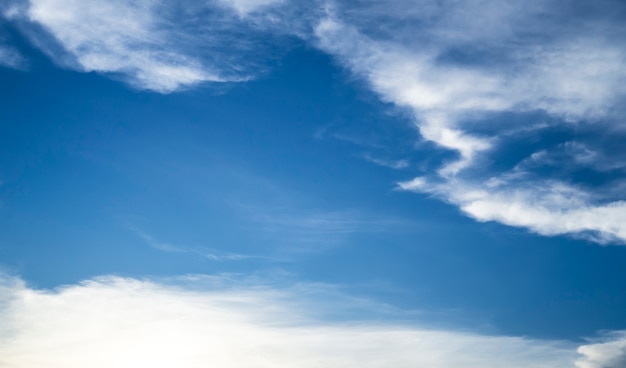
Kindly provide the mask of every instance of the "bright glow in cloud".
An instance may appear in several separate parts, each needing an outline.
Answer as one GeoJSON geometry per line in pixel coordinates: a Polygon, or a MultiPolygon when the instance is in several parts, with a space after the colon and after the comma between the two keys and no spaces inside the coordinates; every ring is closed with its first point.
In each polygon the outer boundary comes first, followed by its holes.
{"type": "MultiPolygon", "coordinates": [[[[276,289],[247,286],[214,278],[196,277],[172,284],[116,277],[105,277],[50,291],[30,289],[18,280],[5,278],[0,289],[0,325],[0,365],[7,368],[54,367],[190,367],[267,367],[286,366],[309,367],[479,367],[542,368],[573,367],[576,356],[575,346],[570,343],[420,328],[416,326],[364,321],[346,324],[329,323],[310,318],[311,312],[323,309],[319,301],[302,302],[307,287],[276,289]]],[[[597,361],[599,346],[580,347],[581,353],[597,361]]]]}
{"type": "Polygon", "coordinates": [[[576,362],[576,368],[620,368],[626,366],[626,332],[623,331],[609,334],[601,341],[587,345],[581,346],[578,350],[579,353],[586,357],[576,362]]]}

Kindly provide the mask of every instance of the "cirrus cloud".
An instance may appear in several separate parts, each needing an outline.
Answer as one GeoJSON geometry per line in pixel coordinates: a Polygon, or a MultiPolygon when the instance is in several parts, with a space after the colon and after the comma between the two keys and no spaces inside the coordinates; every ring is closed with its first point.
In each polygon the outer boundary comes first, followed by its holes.
{"type": "Polygon", "coordinates": [[[565,11],[556,1],[530,5],[521,1],[499,2],[484,0],[468,2],[446,1],[434,5],[419,1],[411,3],[415,12],[403,11],[411,7],[407,1],[399,0],[382,7],[366,0],[355,6],[342,2],[331,2],[326,17],[319,22],[315,30],[318,47],[335,56],[338,62],[360,77],[384,100],[410,111],[423,139],[455,154],[457,159],[445,161],[435,170],[398,184],[399,189],[431,194],[459,207],[464,213],[480,221],[496,221],[546,235],[569,234],[582,235],[601,242],[626,242],[624,195],[610,188],[620,187],[625,180],[622,172],[623,150],[615,149],[610,153],[606,150],[624,138],[623,124],[626,114],[620,106],[626,99],[626,48],[616,35],[626,35],[626,26],[613,14],[621,14],[625,8],[616,2],[608,1],[593,5],[581,0],[565,11]],[[552,171],[526,164],[540,156],[554,159],[552,171]],[[566,132],[551,138],[542,138],[542,133],[550,129],[566,132]],[[508,146],[520,147],[513,157],[522,157],[512,163],[508,146]],[[538,140],[545,146],[534,152],[538,140]],[[575,134],[578,143],[567,142],[575,134]],[[589,180],[591,174],[604,180],[589,180]],[[585,148],[566,151],[563,147],[585,148]]]}

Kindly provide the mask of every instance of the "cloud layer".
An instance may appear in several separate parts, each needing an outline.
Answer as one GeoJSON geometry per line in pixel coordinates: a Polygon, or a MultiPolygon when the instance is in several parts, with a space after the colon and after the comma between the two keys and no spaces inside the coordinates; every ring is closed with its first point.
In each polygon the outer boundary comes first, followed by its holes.
{"type": "Polygon", "coordinates": [[[38,290],[27,287],[19,280],[5,277],[0,288],[0,323],[3,327],[0,333],[0,365],[7,368],[46,367],[168,367],[172,366],[185,367],[266,367],[287,366],[310,367],[410,367],[422,366],[435,368],[458,367],[546,367],[611,368],[624,360],[624,335],[615,335],[609,340],[580,347],[577,351],[583,355],[577,362],[576,348],[572,343],[429,329],[413,325],[375,321],[364,321],[349,323],[331,323],[314,317],[314,313],[324,309],[324,302],[310,299],[311,291],[307,285],[285,288],[262,287],[217,277],[196,276],[163,282],[114,277],[104,277],[52,290],[38,290]]]}
{"type": "MultiPolygon", "coordinates": [[[[546,235],[573,234],[605,243],[626,241],[624,182],[626,159],[619,143],[625,139],[626,101],[626,27],[623,22],[626,6],[618,0],[574,1],[566,8],[558,1],[537,2],[484,0],[458,1],[393,0],[388,2],[324,0],[304,4],[283,0],[217,0],[201,2],[190,0],[174,4],[157,0],[84,2],[77,0],[12,1],[12,6],[3,8],[4,17],[19,23],[25,34],[59,64],[83,71],[96,71],[122,79],[138,88],[168,93],[206,82],[247,81],[266,70],[272,50],[280,49],[281,40],[294,36],[333,56],[338,63],[360,78],[383,100],[409,111],[424,141],[454,156],[419,174],[417,178],[400,183],[397,188],[429,194],[454,205],[477,221],[496,221],[546,235]]],[[[0,46],[0,63],[15,67],[20,56],[7,46],[0,46]]],[[[386,165],[411,170],[406,163],[386,165]]]]}

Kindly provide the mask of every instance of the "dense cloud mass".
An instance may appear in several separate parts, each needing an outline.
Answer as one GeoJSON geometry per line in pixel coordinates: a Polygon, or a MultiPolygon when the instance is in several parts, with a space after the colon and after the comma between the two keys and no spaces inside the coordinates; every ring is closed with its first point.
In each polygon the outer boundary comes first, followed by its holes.
{"type": "Polygon", "coordinates": [[[576,346],[572,343],[431,329],[406,324],[363,321],[348,323],[331,323],[312,317],[315,311],[324,310],[324,301],[304,298],[312,292],[306,284],[288,288],[263,287],[216,277],[195,276],[164,282],[114,277],[104,277],[52,290],[38,290],[27,287],[19,280],[5,277],[0,288],[0,325],[0,365],[7,368],[54,367],[188,367],[266,367],[287,366],[310,367],[406,367],[425,366],[435,368],[460,367],[617,368],[623,362],[625,338],[621,333],[603,342],[582,346],[577,350],[583,356],[577,359],[576,346]]]}
{"type": "MultiPolygon", "coordinates": [[[[571,234],[602,243],[626,242],[626,204],[623,194],[626,160],[618,143],[625,138],[626,64],[626,26],[623,21],[626,7],[621,1],[574,1],[567,7],[556,1],[535,2],[486,0],[437,2],[396,0],[383,4],[373,1],[316,1],[305,5],[291,1],[255,0],[185,1],[175,5],[159,0],[82,2],[75,0],[15,1],[2,9],[5,18],[16,25],[59,64],[83,71],[94,71],[121,78],[137,88],[169,93],[204,83],[238,82],[252,79],[268,70],[270,53],[279,49],[286,39],[299,39],[334,57],[336,62],[364,81],[381,99],[408,111],[423,140],[455,156],[398,184],[398,189],[428,194],[459,207],[462,212],[479,221],[495,221],[546,235],[571,234]],[[45,38],[55,40],[56,47],[43,47],[45,38]]],[[[22,63],[18,51],[3,45],[0,49],[0,63],[13,68],[22,63]]]]}

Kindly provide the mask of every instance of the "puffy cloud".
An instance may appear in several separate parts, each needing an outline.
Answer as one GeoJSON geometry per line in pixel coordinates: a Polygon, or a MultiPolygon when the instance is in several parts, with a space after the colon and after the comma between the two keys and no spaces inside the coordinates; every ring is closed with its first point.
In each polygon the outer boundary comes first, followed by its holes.
{"type": "Polygon", "coordinates": [[[551,367],[573,367],[577,355],[572,343],[431,329],[406,324],[362,321],[349,323],[331,323],[312,317],[314,312],[324,310],[322,302],[305,297],[312,294],[306,285],[288,288],[272,288],[228,281],[222,278],[196,276],[165,282],[113,277],[104,277],[52,290],[38,290],[27,287],[20,280],[5,278],[0,288],[0,365],[7,368],[50,367],[178,367],[266,367],[287,366],[310,367],[460,367],[551,367]]]}

